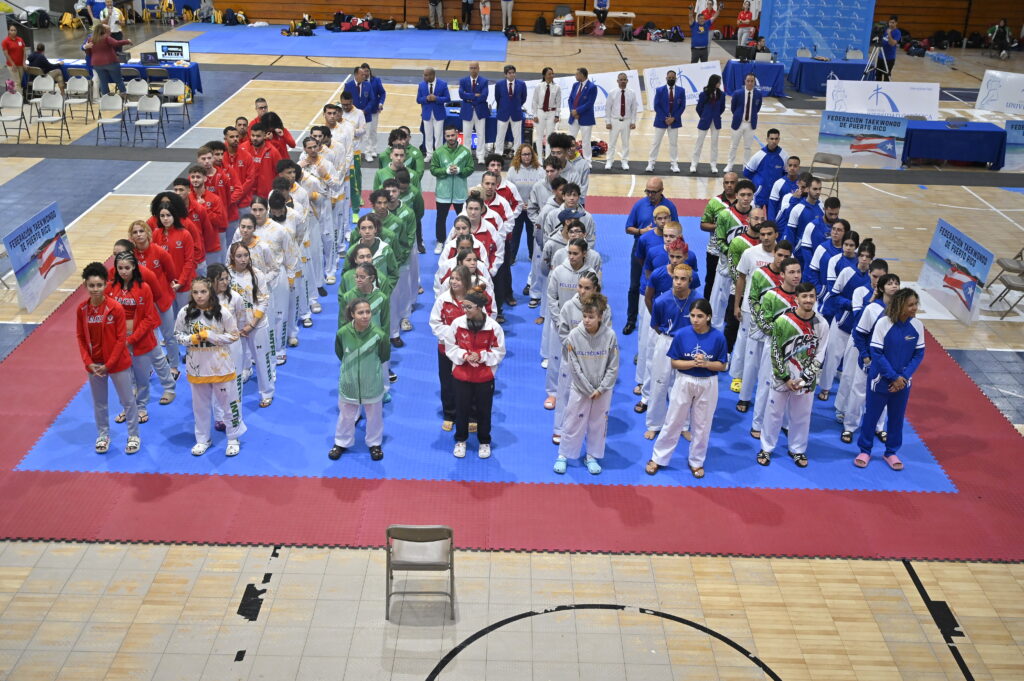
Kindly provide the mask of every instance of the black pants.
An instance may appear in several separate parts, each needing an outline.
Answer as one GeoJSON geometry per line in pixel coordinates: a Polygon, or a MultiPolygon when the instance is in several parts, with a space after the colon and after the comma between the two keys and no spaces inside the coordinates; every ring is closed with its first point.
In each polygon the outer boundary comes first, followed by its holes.
{"type": "Polygon", "coordinates": [[[453,378],[456,410],[456,417],[455,442],[464,442],[468,440],[469,434],[469,420],[474,417],[478,425],[477,434],[479,444],[491,444],[491,416],[495,384],[493,380],[482,383],[472,383],[453,378]]]}
{"type": "MultiPolygon", "coordinates": [[[[706,274],[704,290],[704,298],[710,302],[711,293],[717,272],[717,267],[719,260],[719,256],[709,252],[706,255],[706,274]]],[[[715,238],[712,234],[709,238],[715,238]]]]}
{"type": "Polygon", "coordinates": [[[631,256],[630,276],[630,280],[627,298],[627,323],[636,324],[639,306],[639,289],[643,263],[640,259],[631,256]]]}
{"type": "Polygon", "coordinates": [[[442,244],[445,242],[447,234],[447,219],[449,210],[453,207],[457,215],[462,211],[463,203],[437,203],[436,208],[435,237],[437,242],[442,244]]]}
{"type": "Polygon", "coordinates": [[[461,2],[462,14],[462,22],[463,26],[468,27],[472,20],[472,14],[473,4],[471,3],[461,2]]]}
{"type": "Polygon", "coordinates": [[[603,24],[605,23],[608,15],[608,10],[603,10],[593,9],[594,13],[598,21],[603,24]]]}
{"type": "Polygon", "coordinates": [[[444,352],[439,350],[438,353],[438,371],[443,417],[446,421],[455,421],[456,417],[455,394],[454,389],[452,371],[453,366],[451,361],[444,352]]]}
{"type": "Polygon", "coordinates": [[[691,47],[691,63],[706,62],[708,61],[709,49],[708,47],[691,47]]]}
{"type": "Polygon", "coordinates": [[[725,326],[724,333],[727,343],[729,352],[732,353],[738,334],[740,323],[734,314],[735,295],[729,295],[725,316],[725,326]]]}
{"type": "Polygon", "coordinates": [[[498,248],[505,248],[505,259],[502,264],[495,273],[495,303],[498,307],[498,313],[501,314],[502,309],[505,305],[505,301],[512,297],[512,263],[508,262],[512,250],[512,246],[507,239],[504,244],[499,244],[498,248]]]}
{"type": "Polygon", "coordinates": [[[881,62],[882,56],[880,56],[878,62],[876,62],[876,81],[891,81],[891,75],[893,72],[895,63],[895,59],[891,60],[885,60],[888,70],[886,73],[885,66],[881,62]]]}
{"type": "Polygon", "coordinates": [[[517,255],[519,250],[524,229],[526,230],[529,256],[532,262],[534,247],[534,241],[533,236],[534,230],[534,226],[524,210],[518,217],[515,223],[510,244],[506,244],[511,246],[511,252],[506,248],[505,260],[511,264],[515,264],[517,255]]]}

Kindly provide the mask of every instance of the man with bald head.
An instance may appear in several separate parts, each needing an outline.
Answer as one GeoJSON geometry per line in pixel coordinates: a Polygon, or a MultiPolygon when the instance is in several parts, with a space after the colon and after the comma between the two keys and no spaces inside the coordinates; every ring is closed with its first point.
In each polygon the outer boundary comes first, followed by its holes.
{"type": "Polygon", "coordinates": [[[436,78],[435,69],[428,67],[423,70],[423,81],[419,84],[416,101],[421,107],[421,117],[422,121],[425,152],[424,161],[429,162],[435,149],[443,143],[443,130],[446,113],[446,105],[450,100],[449,88],[446,82],[436,78]]]}
{"type": "Polygon", "coordinates": [[[476,154],[479,162],[483,164],[486,152],[486,122],[490,112],[489,104],[487,100],[489,83],[486,78],[479,75],[479,63],[475,61],[469,63],[469,75],[461,79],[459,85],[459,93],[462,103],[461,114],[463,134],[463,145],[470,149],[472,144],[472,132],[476,131],[477,137],[476,154]]]}
{"type": "Polygon", "coordinates": [[[631,209],[625,224],[625,231],[634,238],[631,256],[630,283],[627,301],[627,321],[621,332],[627,336],[635,330],[638,312],[640,280],[645,254],[639,252],[639,241],[641,235],[652,230],[654,226],[653,211],[659,206],[666,206],[670,212],[670,221],[678,221],[678,212],[673,202],[664,196],[664,188],[662,178],[652,177],[647,180],[645,191],[645,197],[638,200],[631,209]]]}

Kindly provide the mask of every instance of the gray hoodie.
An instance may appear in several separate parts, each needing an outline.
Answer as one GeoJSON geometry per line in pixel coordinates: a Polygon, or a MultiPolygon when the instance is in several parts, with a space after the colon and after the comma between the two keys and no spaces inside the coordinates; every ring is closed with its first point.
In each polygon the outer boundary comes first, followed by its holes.
{"type": "MultiPolygon", "coordinates": [[[[602,269],[602,260],[600,255],[594,248],[589,248],[586,253],[584,261],[584,269],[591,269],[600,274],[602,269]]],[[[554,251],[551,257],[551,267],[556,268],[568,258],[567,244],[566,244],[554,251]]]]}
{"type": "Polygon", "coordinates": [[[616,336],[610,325],[603,322],[595,335],[589,334],[581,324],[570,332],[563,347],[563,361],[568,361],[571,367],[572,381],[572,388],[581,394],[589,396],[596,390],[604,392],[612,390],[616,382],[619,368],[619,354],[616,336]]]}
{"type": "Polygon", "coordinates": [[[548,315],[553,323],[557,324],[562,306],[577,294],[577,289],[580,276],[585,272],[590,271],[586,267],[582,267],[578,270],[573,270],[567,259],[562,265],[551,270],[548,281],[547,297],[548,315]]]}
{"type": "MultiPolygon", "coordinates": [[[[566,338],[571,330],[581,323],[583,316],[583,305],[578,293],[562,307],[558,321],[557,330],[560,342],[564,343],[566,338]]],[[[611,319],[610,304],[602,315],[602,326],[610,325],[611,319]]]]}

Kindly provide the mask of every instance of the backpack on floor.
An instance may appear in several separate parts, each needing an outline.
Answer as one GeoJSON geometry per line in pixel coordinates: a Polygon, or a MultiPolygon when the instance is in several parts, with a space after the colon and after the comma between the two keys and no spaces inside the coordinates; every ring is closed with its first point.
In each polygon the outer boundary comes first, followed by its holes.
{"type": "Polygon", "coordinates": [[[983,46],[984,42],[983,38],[980,32],[975,31],[970,34],[967,39],[966,47],[975,49],[979,48],[983,46]]]}
{"type": "Polygon", "coordinates": [[[963,40],[963,34],[958,30],[955,29],[947,32],[947,39],[951,47],[958,47],[962,46],[963,40]]]}
{"type": "Polygon", "coordinates": [[[420,16],[416,25],[416,29],[421,30],[430,30],[431,28],[430,21],[428,17],[420,16]]]}
{"type": "Polygon", "coordinates": [[[519,41],[521,38],[517,27],[513,25],[509,25],[504,31],[504,36],[510,41],[519,41]]]}
{"type": "Polygon", "coordinates": [[[64,12],[61,16],[58,26],[62,29],[69,29],[74,28],[74,21],[73,16],[71,12],[64,12]]]}
{"type": "Polygon", "coordinates": [[[676,25],[667,31],[667,38],[669,42],[685,42],[685,35],[679,25],[676,25]]]}
{"type": "Polygon", "coordinates": [[[224,10],[222,16],[224,25],[231,26],[236,26],[239,24],[237,16],[235,10],[229,8],[224,10]]]}
{"type": "Polygon", "coordinates": [[[542,15],[536,19],[534,27],[534,33],[542,35],[546,35],[548,32],[548,25],[545,17],[542,15]]]}

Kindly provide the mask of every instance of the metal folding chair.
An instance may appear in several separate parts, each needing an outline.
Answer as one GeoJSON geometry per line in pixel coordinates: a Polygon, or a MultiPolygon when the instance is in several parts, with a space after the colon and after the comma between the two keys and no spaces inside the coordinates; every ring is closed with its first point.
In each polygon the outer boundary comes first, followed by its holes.
{"type": "Polygon", "coordinates": [[[127,114],[124,109],[121,97],[115,94],[105,94],[100,97],[99,108],[99,118],[97,119],[96,144],[99,144],[101,134],[105,143],[108,139],[106,125],[119,125],[119,136],[118,141],[121,145],[121,137],[128,139],[127,125],[125,119],[127,114]]]}
{"type": "Polygon", "coordinates": [[[137,138],[145,142],[145,128],[155,128],[154,135],[154,146],[158,145],[161,134],[166,145],[166,135],[164,131],[160,99],[155,95],[147,95],[137,102],[137,116],[134,122],[132,145],[134,146],[137,138]],[[151,116],[155,113],[155,118],[151,116]],[[144,115],[149,116],[144,119],[144,115]]]}
{"type": "Polygon", "coordinates": [[[390,600],[393,595],[401,595],[414,593],[446,596],[450,600],[451,620],[455,619],[454,603],[455,597],[453,531],[451,527],[437,525],[429,526],[403,525],[392,525],[387,528],[386,537],[387,562],[386,567],[386,619],[390,619],[390,600]],[[449,589],[445,591],[393,591],[394,570],[403,571],[449,571],[449,589]]]}
{"type": "Polygon", "coordinates": [[[48,125],[57,123],[59,127],[59,143],[63,144],[65,132],[70,142],[71,136],[67,122],[63,97],[58,93],[46,93],[36,102],[37,114],[35,119],[36,125],[36,144],[40,143],[41,135],[47,139],[50,139],[48,125]]]}
{"type": "Polygon", "coordinates": [[[9,138],[10,134],[8,127],[8,123],[18,123],[17,132],[16,143],[20,143],[20,136],[23,130],[29,140],[31,137],[27,119],[24,112],[24,99],[21,93],[14,93],[4,92],[0,97],[0,125],[3,129],[3,133],[5,137],[9,138]]]}

